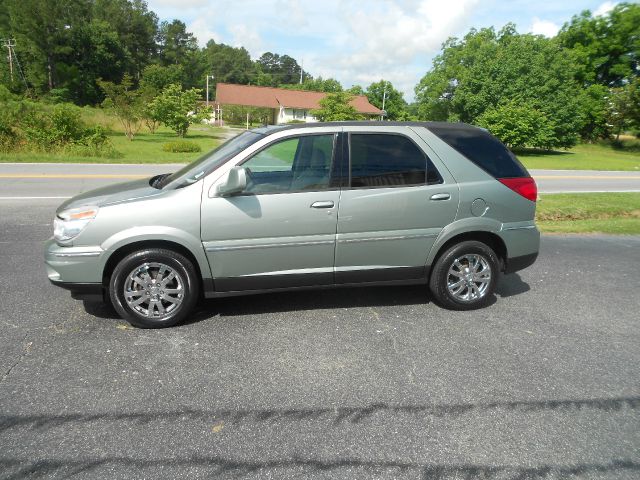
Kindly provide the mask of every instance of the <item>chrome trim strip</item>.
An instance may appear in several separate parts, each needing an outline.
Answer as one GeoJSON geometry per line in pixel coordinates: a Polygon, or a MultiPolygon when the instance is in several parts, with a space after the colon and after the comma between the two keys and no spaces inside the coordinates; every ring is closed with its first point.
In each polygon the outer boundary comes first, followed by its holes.
{"type": "Polygon", "coordinates": [[[305,246],[326,245],[334,245],[334,240],[324,240],[322,241],[292,242],[264,244],[246,245],[215,246],[209,246],[205,247],[206,252],[211,252],[234,251],[243,250],[266,249],[270,248],[293,247],[305,246]]]}
{"type": "Polygon", "coordinates": [[[95,257],[99,256],[101,252],[66,252],[62,253],[58,252],[53,252],[53,255],[57,257],[95,257]]]}
{"type": "Polygon", "coordinates": [[[503,227],[501,231],[524,230],[522,229],[534,229],[537,227],[534,225],[528,225],[524,226],[505,227],[503,227]]]}
{"type": "Polygon", "coordinates": [[[353,238],[347,239],[338,239],[338,243],[354,243],[371,242],[382,241],[405,240],[420,239],[433,238],[438,236],[438,234],[419,234],[415,235],[402,235],[398,236],[376,237],[353,238]]]}

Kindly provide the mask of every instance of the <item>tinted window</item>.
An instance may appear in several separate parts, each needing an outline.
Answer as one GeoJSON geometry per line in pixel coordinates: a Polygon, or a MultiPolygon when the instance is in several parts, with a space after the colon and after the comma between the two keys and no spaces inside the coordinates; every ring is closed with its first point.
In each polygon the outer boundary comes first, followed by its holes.
{"type": "Polygon", "coordinates": [[[487,132],[479,128],[459,127],[452,125],[429,126],[429,130],[453,148],[484,170],[496,178],[524,177],[529,175],[526,170],[509,150],[498,140],[487,132]]]}
{"type": "Polygon", "coordinates": [[[244,192],[257,194],[266,193],[281,193],[294,191],[315,190],[320,190],[328,188],[331,168],[334,139],[334,134],[305,136],[286,139],[272,144],[259,152],[241,165],[247,169],[248,177],[248,185],[244,192]]]}
{"type": "MultiPolygon", "coordinates": [[[[427,158],[423,151],[408,138],[400,135],[384,134],[350,134],[351,187],[380,187],[425,184],[427,164],[427,158]]],[[[440,179],[438,174],[434,171],[434,178],[440,179]]]]}

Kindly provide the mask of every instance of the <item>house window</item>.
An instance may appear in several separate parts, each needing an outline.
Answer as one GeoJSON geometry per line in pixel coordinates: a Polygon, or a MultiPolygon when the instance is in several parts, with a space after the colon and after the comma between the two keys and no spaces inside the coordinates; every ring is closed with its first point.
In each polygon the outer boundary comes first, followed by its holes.
{"type": "Polygon", "coordinates": [[[294,119],[299,120],[306,120],[307,116],[307,111],[305,110],[294,109],[293,111],[293,115],[294,119]]]}

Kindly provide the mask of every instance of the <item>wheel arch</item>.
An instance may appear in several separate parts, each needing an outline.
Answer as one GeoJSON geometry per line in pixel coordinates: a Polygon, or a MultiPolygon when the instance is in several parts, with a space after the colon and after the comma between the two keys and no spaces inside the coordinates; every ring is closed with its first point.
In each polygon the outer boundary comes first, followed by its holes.
{"type": "Polygon", "coordinates": [[[442,254],[452,246],[461,242],[473,240],[481,242],[489,246],[496,254],[500,262],[500,271],[504,270],[508,254],[506,245],[502,238],[494,232],[481,230],[467,231],[458,233],[448,238],[438,245],[437,250],[435,247],[429,265],[434,265],[442,254]]]}
{"type": "Polygon", "coordinates": [[[201,268],[196,256],[192,253],[190,249],[177,242],[169,240],[139,240],[121,246],[114,251],[109,257],[105,264],[102,274],[102,284],[104,288],[108,289],[110,278],[117,264],[128,255],[137,251],[152,248],[160,248],[173,251],[181,254],[191,261],[197,273],[198,279],[199,295],[203,296],[203,277],[201,268]]]}

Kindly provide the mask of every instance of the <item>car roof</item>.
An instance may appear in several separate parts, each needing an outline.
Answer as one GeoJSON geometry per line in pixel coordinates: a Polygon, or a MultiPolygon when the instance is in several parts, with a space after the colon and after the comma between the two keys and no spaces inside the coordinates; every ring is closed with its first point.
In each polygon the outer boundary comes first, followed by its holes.
{"type": "Polygon", "coordinates": [[[427,121],[423,122],[415,121],[343,121],[341,122],[321,122],[274,125],[252,129],[257,133],[268,135],[281,131],[304,128],[325,127],[350,126],[383,127],[398,126],[432,128],[459,130],[485,130],[478,127],[460,122],[455,123],[447,122],[439,122],[427,121]]]}

